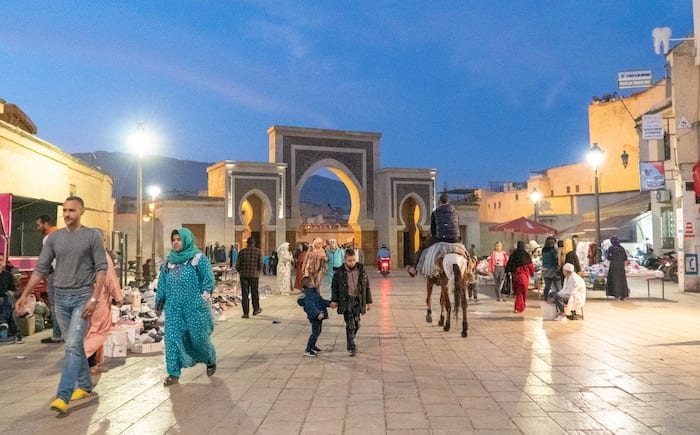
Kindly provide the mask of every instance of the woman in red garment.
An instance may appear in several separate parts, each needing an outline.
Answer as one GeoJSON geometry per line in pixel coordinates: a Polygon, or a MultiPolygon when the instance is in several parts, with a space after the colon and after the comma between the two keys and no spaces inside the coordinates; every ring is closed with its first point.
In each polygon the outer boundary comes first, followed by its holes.
{"type": "Polygon", "coordinates": [[[518,240],[515,250],[508,260],[506,268],[506,272],[510,273],[512,278],[512,287],[515,294],[515,298],[514,313],[520,313],[524,311],[526,307],[526,300],[530,277],[534,275],[534,268],[530,254],[526,250],[525,242],[518,240]]]}

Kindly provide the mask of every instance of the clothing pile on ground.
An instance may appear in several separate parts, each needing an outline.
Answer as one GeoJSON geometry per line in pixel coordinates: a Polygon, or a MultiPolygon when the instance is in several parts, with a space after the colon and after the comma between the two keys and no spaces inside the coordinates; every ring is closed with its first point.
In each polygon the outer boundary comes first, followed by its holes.
{"type": "Polygon", "coordinates": [[[478,262],[478,263],[476,267],[477,274],[483,276],[489,276],[489,264],[487,259],[483,259],[478,262]]]}
{"type": "Polygon", "coordinates": [[[212,313],[215,322],[220,322],[226,320],[224,312],[236,307],[241,301],[240,295],[239,297],[236,289],[229,287],[219,286],[215,288],[213,293],[210,298],[212,309],[212,313]]]}
{"type": "Polygon", "coordinates": [[[138,288],[127,287],[123,289],[124,303],[121,307],[112,306],[112,320],[113,326],[105,345],[105,357],[125,357],[128,349],[135,353],[143,353],[162,352],[163,348],[162,338],[164,334],[163,327],[163,319],[158,317],[153,310],[154,299],[152,290],[148,290],[142,293],[138,288]]]}
{"type": "MultiPolygon", "coordinates": [[[[625,263],[625,272],[626,276],[631,277],[639,276],[642,277],[648,277],[663,278],[664,276],[663,271],[648,269],[640,265],[634,260],[630,260],[625,263]]],[[[594,280],[599,277],[604,277],[608,275],[608,273],[610,262],[606,260],[602,262],[589,266],[584,269],[589,275],[590,279],[594,280]]]]}

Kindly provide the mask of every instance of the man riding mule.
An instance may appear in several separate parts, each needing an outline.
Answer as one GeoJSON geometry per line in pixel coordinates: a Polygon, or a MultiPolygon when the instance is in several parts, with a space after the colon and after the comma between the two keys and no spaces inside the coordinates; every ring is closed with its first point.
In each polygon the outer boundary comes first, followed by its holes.
{"type": "MultiPolygon", "coordinates": [[[[462,257],[464,261],[473,266],[477,265],[461,241],[458,216],[456,210],[450,203],[448,193],[443,193],[440,197],[438,207],[431,213],[431,239],[421,246],[415,257],[414,264],[409,267],[408,272],[412,277],[419,273],[426,277],[426,288],[427,294],[426,303],[427,307],[426,322],[432,322],[432,289],[434,285],[441,285],[441,304],[443,308],[439,325],[443,325],[445,321],[444,316],[444,297],[447,293],[447,277],[443,271],[442,263],[447,254],[456,254],[462,257]]],[[[445,330],[449,330],[449,321],[447,326],[445,330]]],[[[466,308],[466,303],[462,306],[466,308]]]]}
{"type": "MultiPolygon", "coordinates": [[[[420,271],[422,265],[427,264],[423,258],[423,253],[439,242],[443,242],[453,244],[460,244],[466,257],[467,250],[461,242],[461,237],[459,229],[459,219],[455,208],[449,203],[449,195],[446,193],[442,193],[439,200],[439,205],[431,214],[430,235],[430,239],[424,240],[419,249],[415,254],[413,263],[409,266],[408,271],[411,276],[415,277],[417,270],[420,271]]],[[[432,269],[432,261],[427,261],[428,267],[432,269]]],[[[428,276],[424,273],[421,274],[428,276]]],[[[448,250],[447,252],[453,252],[448,250]]]]}

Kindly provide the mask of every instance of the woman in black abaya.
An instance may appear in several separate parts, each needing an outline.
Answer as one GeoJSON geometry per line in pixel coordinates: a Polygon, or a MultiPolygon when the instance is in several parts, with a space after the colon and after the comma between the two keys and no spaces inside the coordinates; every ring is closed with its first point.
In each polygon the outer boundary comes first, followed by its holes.
{"type": "Polygon", "coordinates": [[[628,298],[630,293],[626,277],[625,266],[627,259],[626,249],[622,246],[618,237],[614,236],[610,240],[612,245],[607,252],[607,257],[610,263],[607,278],[606,295],[615,297],[616,300],[624,300],[628,298]]]}

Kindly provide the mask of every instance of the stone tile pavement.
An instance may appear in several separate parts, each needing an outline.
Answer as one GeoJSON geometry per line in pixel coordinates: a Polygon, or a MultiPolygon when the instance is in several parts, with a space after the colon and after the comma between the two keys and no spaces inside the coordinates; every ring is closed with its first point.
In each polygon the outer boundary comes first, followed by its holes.
{"type": "Polygon", "coordinates": [[[108,359],[109,370],[95,379],[98,398],[59,419],[48,409],[58,383],[63,347],[38,343],[49,331],[26,337],[26,344],[0,346],[0,434],[119,434],[469,434],[651,433],[700,434],[700,295],[678,293],[677,287],[666,282],[666,300],[660,300],[659,281],[653,283],[652,299],[647,299],[645,281],[632,280],[633,297],[624,303],[605,299],[600,292],[590,292],[583,321],[543,322],[537,294],[531,294],[525,314],[512,314],[512,304],[495,302],[489,286],[480,286],[480,301],[469,306],[469,337],[461,338],[454,322],[451,332],[425,322],[424,282],[397,271],[387,279],[372,277],[374,307],[363,320],[358,336],[359,354],[353,359],[346,354],[342,318],[333,313],[318,342],[324,350],[318,358],[302,357],[310,327],[293,296],[266,296],[261,315],[241,320],[239,308],[226,312],[227,320],[218,324],[213,338],[218,352],[218,372],[208,379],[203,365],[184,370],[180,384],[169,388],[161,386],[165,373],[162,355],[147,356],[130,353],[127,358],[108,359]]]}

